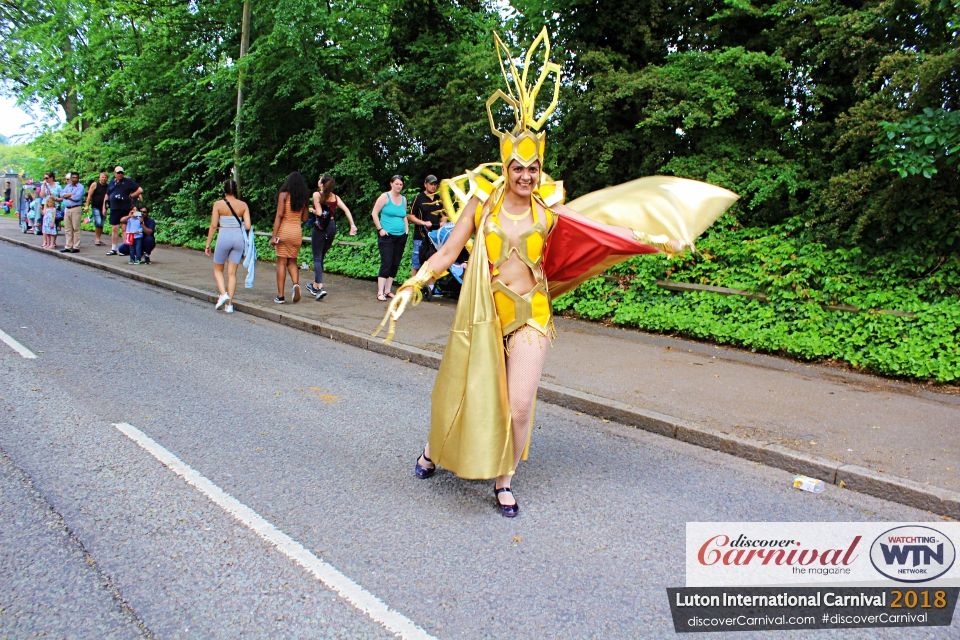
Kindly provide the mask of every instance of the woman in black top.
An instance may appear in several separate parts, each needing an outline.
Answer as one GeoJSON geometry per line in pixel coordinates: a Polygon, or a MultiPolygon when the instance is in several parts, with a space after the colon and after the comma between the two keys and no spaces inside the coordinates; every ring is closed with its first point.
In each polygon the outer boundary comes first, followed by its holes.
{"type": "Polygon", "coordinates": [[[312,193],[314,215],[308,226],[312,227],[311,236],[311,244],[315,274],[314,282],[306,285],[307,291],[318,300],[326,296],[327,292],[323,286],[323,264],[325,256],[333,243],[336,231],[336,223],[333,215],[338,207],[342,210],[350,223],[350,235],[355,236],[358,232],[349,209],[334,191],[336,184],[334,178],[329,175],[323,175],[318,182],[319,191],[312,193]]]}
{"type": "Polygon", "coordinates": [[[103,246],[101,239],[103,230],[104,218],[106,207],[106,200],[108,180],[108,176],[106,172],[101,172],[97,181],[92,182],[89,186],[85,206],[88,212],[92,212],[96,236],[95,246],[103,246]]]}

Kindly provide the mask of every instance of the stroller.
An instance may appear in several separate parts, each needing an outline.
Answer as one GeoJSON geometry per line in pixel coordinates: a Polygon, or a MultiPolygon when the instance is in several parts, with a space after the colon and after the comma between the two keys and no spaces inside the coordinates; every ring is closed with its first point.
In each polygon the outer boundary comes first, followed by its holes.
{"type": "MultiPolygon", "coordinates": [[[[455,263],[450,266],[448,275],[436,280],[435,285],[445,297],[457,299],[462,288],[463,278],[469,254],[466,249],[462,249],[455,263]]],[[[428,238],[438,251],[447,240],[454,227],[454,223],[448,222],[437,229],[428,232],[428,238]]]]}
{"type": "Polygon", "coordinates": [[[18,222],[21,229],[22,233],[26,234],[32,231],[35,235],[41,235],[42,231],[42,204],[35,194],[35,186],[31,181],[26,184],[22,185],[17,212],[18,214],[18,222]]]}

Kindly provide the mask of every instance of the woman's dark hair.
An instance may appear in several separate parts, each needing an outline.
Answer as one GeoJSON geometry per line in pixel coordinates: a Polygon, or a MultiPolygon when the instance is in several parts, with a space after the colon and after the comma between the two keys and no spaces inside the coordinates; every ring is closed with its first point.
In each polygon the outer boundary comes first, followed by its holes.
{"type": "Polygon", "coordinates": [[[332,175],[324,174],[320,179],[320,183],[321,203],[326,203],[330,194],[335,194],[336,182],[332,175]]]}
{"type": "Polygon", "coordinates": [[[279,193],[287,192],[291,210],[301,212],[308,204],[310,196],[307,186],[303,177],[300,172],[296,171],[290,173],[279,193]]]}
{"type": "Polygon", "coordinates": [[[405,183],[403,176],[399,175],[395,175],[390,179],[388,184],[393,184],[391,183],[395,181],[398,180],[405,183]]]}
{"type": "Polygon", "coordinates": [[[238,187],[236,182],[232,179],[224,180],[222,187],[224,195],[231,195],[238,198],[238,187]]]}

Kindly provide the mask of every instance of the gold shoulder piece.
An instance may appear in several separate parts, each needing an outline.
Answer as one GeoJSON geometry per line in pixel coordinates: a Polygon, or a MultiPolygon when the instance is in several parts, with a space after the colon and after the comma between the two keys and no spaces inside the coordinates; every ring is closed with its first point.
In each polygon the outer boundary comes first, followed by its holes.
{"type": "Polygon", "coordinates": [[[454,223],[458,220],[462,211],[472,198],[476,197],[484,204],[492,193],[503,184],[505,178],[500,174],[501,168],[501,163],[485,163],[462,175],[442,180],[439,189],[441,201],[447,218],[454,223]]]}
{"type": "Polygon", "coordinates": [[[552,181],[541,184],[538,188],[536,194],[546,207],[550,207],[565,201],[565,192],[562,181],[552,181]]]}

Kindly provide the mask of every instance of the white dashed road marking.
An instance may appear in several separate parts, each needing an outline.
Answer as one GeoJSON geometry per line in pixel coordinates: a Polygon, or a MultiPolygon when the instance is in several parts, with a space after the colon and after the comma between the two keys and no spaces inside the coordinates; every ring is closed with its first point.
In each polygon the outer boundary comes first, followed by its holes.
{"type": "Polygon", "coordinates": [[[20,355],[24,358],[31,359],[36,359],[37,356],[6,333],[0,330],[0,341],[4,342],[20,355]]]}
{"type": "Polygon", "coordinates": [[[248,528],[305,568],[325,585],[386,629],[401,638],[415,640],[437,640],[400,613],[391,609],[381,600],[332,566],[315,556],[299,543],[278,529],[254,511],[231,496],[135,427],[126,422],[113,425],[124,434],[248,528]]]}

